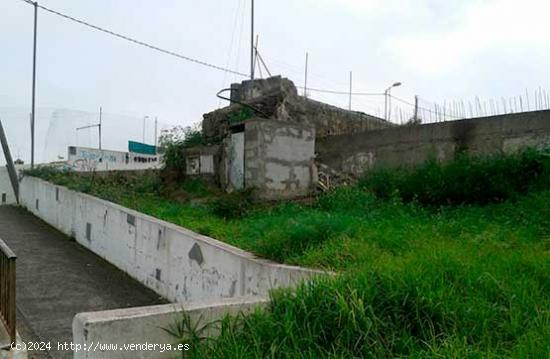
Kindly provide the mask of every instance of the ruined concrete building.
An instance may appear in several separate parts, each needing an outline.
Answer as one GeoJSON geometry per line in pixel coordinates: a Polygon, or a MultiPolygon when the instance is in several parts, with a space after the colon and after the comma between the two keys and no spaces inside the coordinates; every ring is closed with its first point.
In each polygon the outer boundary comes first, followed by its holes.
{"type": "Polygon", "coordinates": [[[315,144],[317,139],[338,135],[358,133],[392,126],[387,121],[359,112],[345,110],[298,95],[295,85],[288,79],[278,76],[231,85],[231,105],[204,115],[202,129],[207,145],[186,149],[186,174],[191,175],[204,175],[213,177],[226,191],[254,188],[257,196],[264,199],[283,199],[304,196],[316,189],[318,175],[315,160],[315,144]]]}
{"type": "Polygon", "coordinates": [[[203,126],[203,133],[209,139],[215,139],[225,135],[230,127],[241,121],[254,116],[308,126],[315,129],[317,138],[323,138],[329,136],[355,133],[387,127],[391,125],[382,119],[360,112],[346,110],[298,95],[296,87],[290,80],[277,76],[272,78],[249,81],[245,81],[240,84],[232,84],[231,89],[231,97],[232,105],[204,115],[203,126]],[[242,106],[239,101],[250,106],[242,106]]]}
{"type": "Polygon", "coordinates": [[[203,133],[209,145],[186,150],[187,174],[212,176],[226,191],[254,187],[258,196],[265,199],[283,199],[307,195],[317,187],[328,189],[340,183],[347,183],[375,167],[413,167],[432,157],[440,161],[452,160],[459,152],[479,155],[515,151],[522,148],[550,146],[550,110],[525,112],[428,124],[396,126],[376,117],[359,112],[348,111],[300,96],[292,82],[279,76],[263,80],[247,81],[231,86],[231,105],[204,115],[203,133]]]}

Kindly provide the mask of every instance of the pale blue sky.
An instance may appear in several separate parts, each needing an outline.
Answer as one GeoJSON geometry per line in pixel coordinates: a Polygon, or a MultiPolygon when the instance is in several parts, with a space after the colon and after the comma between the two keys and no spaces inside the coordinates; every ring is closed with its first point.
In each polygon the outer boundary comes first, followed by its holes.
{"type": "MultiPolygon", "coordinates": [[[[550,88],[550,51],[547,46],[550,34],[545,25],[550,3],[543,0],[514,1],[510,0],[277,0],[256,0],[256,30],[260,37],[260,50],[272,73],[283,74],[302,86],[305,52],[310,54],[310,86],[347,91],[349,71],[353,71],[355,92],[379,92],[397,80],[404,84],[393,93],[412,102],[415,93],[431,101],[470,99],[476,95],[486,98],[511,97],[539,87],[550,88]]],[[[216,91],[240,78],[155,52],[86,28],[40,10],[39,26],[37,106],[94,112],[100,104],[109,113],[129,115],[136,118],[135,127],[141,128],[140,116],[158,116],[164,122],[185,125],[200,121],[203,114],[218,106],[216,91]]],[[[159,0],[155,1],[133,0],[41,0],[41,4],[95,24],[189,56],[243,72],[249,69],[249,0],[159,0]]],[[[3,50],[0,59],[0,107],[30,108],[32,29],[32,7],[19,0],[0,0],[0,46],[3,50]]],[[[353,97],[353,108],[374,114],[380,107],[379,99],[353,97]]],[[[317,95],[319,99],[347,107],[347,96],[317,95]]],[[[15,138],[21,148],[24,139],[15,138]]]]}

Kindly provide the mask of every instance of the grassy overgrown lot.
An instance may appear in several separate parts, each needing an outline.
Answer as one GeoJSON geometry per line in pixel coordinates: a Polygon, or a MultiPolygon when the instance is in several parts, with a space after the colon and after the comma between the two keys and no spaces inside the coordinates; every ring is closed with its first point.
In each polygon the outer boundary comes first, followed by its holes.
{"type": "Polygon", "coordinates": [[[246,317],[228,318],[222,323],[222,334],[218,339],[205,341],[185,336],[182,341],[192,341],[193,350],[185,354],[191,357],[247,358],[252,357],[309,358],[399,357],[550,358],[550,159],[548,152],[529,150],[513,155],[499,155],[486,158],[460,157],[454,162],[443,165],[430,161],[416,170],[373,171],[354,187],[342,188],[318,197],[311,203],[252,204],[247,194],[223,195],[201,182],[187,181],[180,190],[186,195],[178,201],[163,192],[162,185],[155,176],[91,178],[40,170],[33,174],[96,195],[194,230],[278,261],[334,270],[340,273],[337,277],[320,279],[293,290],[275,291],[270,309],[246,317]]]}

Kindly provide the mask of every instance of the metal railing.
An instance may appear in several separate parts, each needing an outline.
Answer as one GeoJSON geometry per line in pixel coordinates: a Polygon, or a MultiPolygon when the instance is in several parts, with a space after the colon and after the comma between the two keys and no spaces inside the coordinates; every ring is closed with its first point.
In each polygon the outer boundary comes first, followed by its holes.
{"type": "Polygon", "coordinates": [[[16,341],[16,256],[6,244],[0,239],[0,317],[1,325],[4,325],[12,343],[16,341]]]}

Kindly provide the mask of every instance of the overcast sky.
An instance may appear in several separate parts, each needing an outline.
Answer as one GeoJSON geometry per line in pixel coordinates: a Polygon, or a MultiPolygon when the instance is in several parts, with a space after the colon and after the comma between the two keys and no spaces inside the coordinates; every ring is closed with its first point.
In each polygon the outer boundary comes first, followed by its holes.
{"type": "MultiPolygon", "coordinates": [[[[412,101],[415,93],[430,101],[440,102],[459,99],[512,97],[540,87],[550,88],[550,35],[547,18],[550,11],[550,1],[543,0],[272,0],[256,0],[256,25],[260,51],[272,73],[281,74],[303,86],[305,53],[309,51],[309,86],[347,92],[349,72],[353,70],[353,89],[359,92],[382,92],[391,82],[400,81],[404,84],[393,91],[395,95],[412,101]]],[[[135,117],[134,130],[141,134],[142,116],[157,116],[165,123],[186,125],[201,121],[202,115],[220,105],[215,92],[242,78],[156,52],[90,29],[41,10],[39,14],[37,94],[37,106],[94,112],[101,105],[105,112],[135,117]]],[[[42,0],[40,4],[94,24],[191,57],[245,73],[249,72],[250,0],[159,0],[155,1],[133,0],[42,0]]],[[[0,108],[19,108],[24,114],[30,111],[33,7],[20,0],[0,0],[0,108]]],[[[374,114],[380,107],[380,99],[368,97],[353,97],[353,108],[374,114]]],[[[347,96],[315,95],[319,99],[347,107],[347,96]]],[[[25,147],[25,137],[12,139],[20,147],[25,147]]],[[[121,142],[127,140],[125,133],[120,133],[121,142]]]]}

